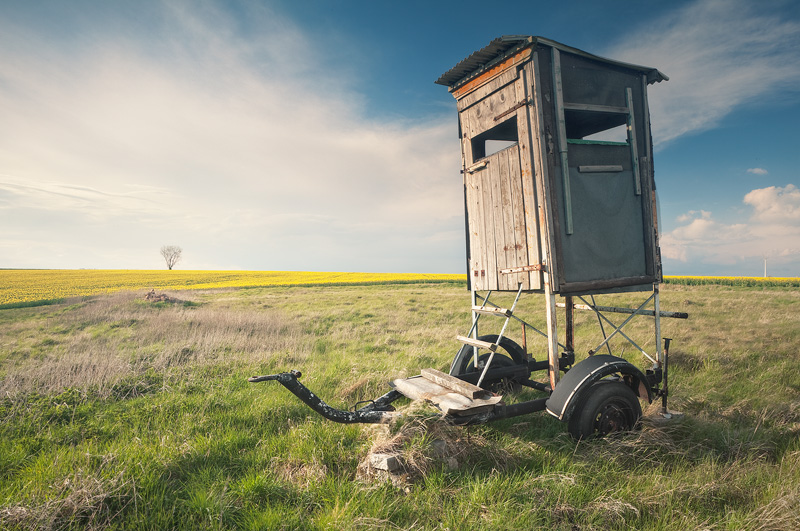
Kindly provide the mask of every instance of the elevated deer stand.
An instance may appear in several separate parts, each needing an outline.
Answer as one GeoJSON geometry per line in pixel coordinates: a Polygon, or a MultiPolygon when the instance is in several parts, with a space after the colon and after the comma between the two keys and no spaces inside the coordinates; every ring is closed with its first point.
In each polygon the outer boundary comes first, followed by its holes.
{"type": "Polygon", "coordinates": [[[421,376],[393,382],[395,389],[356,411],[342,412],[329,407],[299,383],[291,372],[251,380],[276,379],[325,416],[340,422],[377,422],[393,416],[391,403],[402,395],[437,403],[449,420],[458,423],[484,422],[544,410],[569,424],[569,431],[577,438],[634,428],[641,414],[640,399],[650,402],[659,396],[666,415],[669,340],[661,337],[661,317],[687,318],[686,314],[661,311],[659,297],[661,271],[647,87],[668,78],[657,70],[602,58],[539,36],[502,36],[468,57],[437,79],[457,100],[464,191],[468,282],[472,300],[472,328],[458,339],[463,345],[451,363],[449,375],[424,370],[421,376]],[[585,359],[575,364],[573,315],[575,309],[596,312],[602,336],[585,359]],[[522,294],[538,294],[545,298],[546,326],[542,331],[518,316],[517,305],[522,294]],[[529,387],[546,392],[546,397],[510,405],[484,393],[503,384],[529,387]],[[656,343],[650,351],[632,341],[623,329],[636,316],[652,316],[656,343]],[[611,351],[609,340],[618,336],[628,341],[652,363],[644,371],[611,351]],[[645,291],[642,303],[633,309],[596,304],[595,295],[645,291]],[[547,338],[545,358],[538,362],[528,352],[525,338],[530,331],[547,338]],[[493,293],[514,293],[514,302],[505,309],[492,302],[493,293]],[[522,324],[523,346],[507,336],[511,320],[522,324]],[[496,332],[479,334],[482,317],[500,319],[496,332]],[[557,308],[565,309],[562,343],[559,334],[557,308]],[[545,382],[530,378],[537,371],[547,371],[545,382]],[[618,326],[608,314],[628,314],[618,326]]]}

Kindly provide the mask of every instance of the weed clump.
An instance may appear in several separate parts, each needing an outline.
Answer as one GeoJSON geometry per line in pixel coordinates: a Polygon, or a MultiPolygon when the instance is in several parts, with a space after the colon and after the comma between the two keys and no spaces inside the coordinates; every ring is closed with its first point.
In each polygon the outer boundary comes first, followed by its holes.
{"type": "Polygon", "coordinates": [[[399,420],[389,424],[374,425],[365,427],[373,442],[368,454],[362,459],[358,467],[357,476],[363,481],[370,482],[390,480],[395,486],[404,488],[423,479],[432,471],[466,469],[485,467],[495,470],[508,470],[517,462],[513,454],[487,437],[485,427],[456,426],[446,422],[441,414],[422,402],[414,402],[400,411],[402,415],[399,420]],[[394,471],[386,471],[375,468],[372,461],[374,455],[395,456],[400,467],[394,471]]]}

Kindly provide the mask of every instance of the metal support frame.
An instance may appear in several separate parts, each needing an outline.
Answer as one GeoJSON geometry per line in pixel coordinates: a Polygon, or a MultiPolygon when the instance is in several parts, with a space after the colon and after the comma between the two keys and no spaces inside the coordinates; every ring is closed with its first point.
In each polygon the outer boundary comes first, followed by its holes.
{"type": "Polygon", "coordinates": [[[591,303],[582,296],[577,297],[585,304],[571,304],[572,297],[567,297],[567,302],[556,304],[561,307],[595,311],[604,339],[593,349],[589,351],[590,356],[594,354],[605,345],[611,355],[609,342],[617,333],[623,337],[653,363],[654,368],[662,368],[665,364],[665,354],[662,349],[661,317],[688,319],[688,314],[683,312],[675,312],[661,311],[660,307],[659,284],[654,282],[653,292],[637,309],[597,305],[594,296],[590,296],[591,303]],[[654,318],[655,337],[655,359],[650,355],[626,334],[621,330],[637,315],[649,316],[654,318]],[[603,313],[618,313],[631,314],[619,325],[615,324],[603,313]],[[614,330],[611,334],[606,334],[603,324],[604,322],[609,324],[614,330]],[[653,300],[653,310],[645,309],[646,305],[653,300]]]}
{"type": "MultiPolygon", "coordinates": [[[[622,331],[622,328],[630,322],[636,315],[641,315],[640,311],[655,297],[651,295],[624,321],[618,327],[599,310],[592,305],[591,308],[595,313],[612,327],[615,330],[610,334],[596,347],[589,352],[593,354],[605,345],[617,334],[622,336],[652,362],[656,364],[656,360],[652,357],[634,341],[622,331]]],[[[588,302],[582,297],[578,298],[588,305],[588,302]]]]}
{"type": "MultiPolygon", "coordinates": [[[[480,315],[473,311],[472,314],[472,326],[467,336],[477,340],[478,334],[478,323],[480,315]]],[[[471,294],[472,307],[477,306],[477,299],[478,295],[473,283],[471,294]]],[[[478,364],[478,347],[473,346],[473,366],[477,368],[478,364]]],[[[487,302],[492,291],[489,291],[484,301],[487,302]]]]}
{"type": "MultiPolygon", "coordinates": [[[[518,290],[510,311],[511,313],[506,317],[505,321],[496,341],[498,345],[502,339],[508,324],[510,320],[510,316],[513,314],[523,289],[523,284],[519,282],[518,290]]],[[[477,385],[479,388],[494,358],[495,352],[493,349],[478,381],[477,385]]],[[[474,361],[474,365],[477,369],[477,356],[474,361]]]]}
{"type": "MultiPolygon", "coordinates": [[[[606,334],[602,319],[598,313],[596,315],[601,332],[604,338],[606,337],[606,334]]],[[[610,344],[606,343],[606,347],[609,355],[612,355],[612,350],[611,352],[610,344]]],[[[595,303],[594,295],[590,295],[593,307],[595,303]]],[[[590,352],[590,356],[594,354],[593,352],[590,352]]]]}
{"type": "MultiPolygon", "coordinates": [[[[542,331],[533,325],[529,323],[523,319],[515,315],[512,315],[511,318],[517,321],[523,325],[523,330],[529,329],[535,332],[545,338],[548,337],[547,333],[542,331]]],[[[480,298],[487,304],[496,308],[499,308],[499,306],[488,300],[488,294],[491,294],[491,291],[489,291],[486,298],[480,295],[476,296],[480,298]]],[[[566,346],[562,343],[558,343],[559,347],[565,350],[568,350],[566,346]]]]}

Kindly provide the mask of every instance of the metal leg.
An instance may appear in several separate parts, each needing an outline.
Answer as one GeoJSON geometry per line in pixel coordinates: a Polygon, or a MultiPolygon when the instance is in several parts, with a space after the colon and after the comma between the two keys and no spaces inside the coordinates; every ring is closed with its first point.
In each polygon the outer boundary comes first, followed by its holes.
{"type": "Polygon", "coordinates": [[[566,351],[570,352],[574,352],[574,313],[573,298],[570,296],[565,296],[565,315],[566,351]]]}
{"type": "Polygon", "coordinates": [[[555,388],[559,380],[559,360],[556,307],[555,295],[551,290],[549,279],[546,282],[546,291],[545,295],[546,301],[547,327],[548,331],[548,352],[549,374],[551,390],[555,388]]]}
{"type": "Polygon", "coordinates": [[[662,367],[664,363],[661,344],[662,342],[660,314],[660,304],[659,285],[655,282],[653,286],[654,302],[654,315],[655,339],[657,366],[662,367]]]}

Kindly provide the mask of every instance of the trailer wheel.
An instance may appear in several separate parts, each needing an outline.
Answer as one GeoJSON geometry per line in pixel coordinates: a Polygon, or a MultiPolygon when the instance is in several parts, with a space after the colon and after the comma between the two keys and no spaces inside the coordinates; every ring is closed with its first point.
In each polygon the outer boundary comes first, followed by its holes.
{"type": "Polygon", "coordinates": [[[568,429],[573,438],[577,440],[606,436],[610,433],[620,431],[629,431],[638,428],[642,412],[638,398],[630,388],[622,382],[610,380],[603,380],[594,384],[585,391],[585,395],[577,405],[569,420],[568,429]]]}
{"type": "MultiPolygon", "coordinates": [[[[525,354],[523,349],[513,340],[503,337],[498,344],[498,348],[492,362],[492,367],[507,367],[519,365],[525,363],[525,354]]],[[[463,345],[456,355],[451,366],[450,375],[457,376],[483,370],[485,363],[489,360],[490,353],[483,353],[478,356],[478,365],[477,370],[474,365],[473,347],[469,345],[463,345]]],[[[502,379],[492,379],[486,378],[482,384],[482,388],[494,390],[504,387],[518,388],[520,384],[506,378],[502,379]]],[[[497,339],[498,335],[482,335],[478,339],[494,343],[497,339]]]]}

